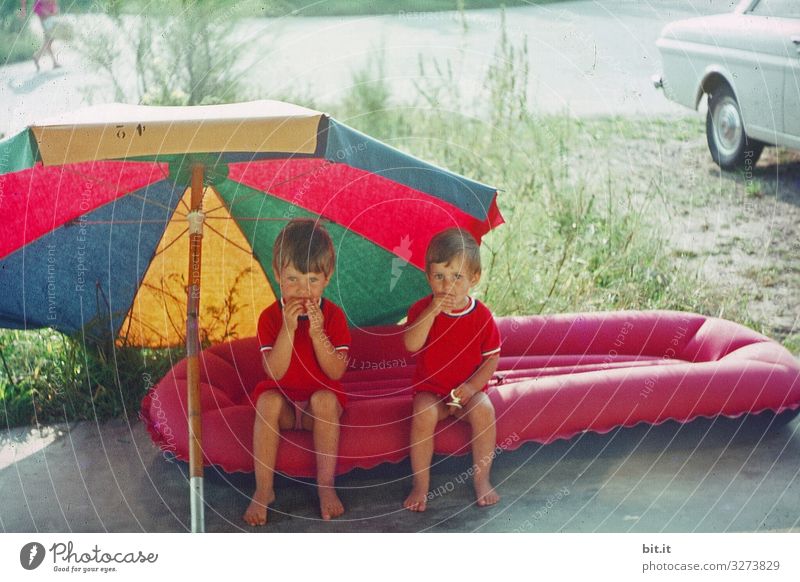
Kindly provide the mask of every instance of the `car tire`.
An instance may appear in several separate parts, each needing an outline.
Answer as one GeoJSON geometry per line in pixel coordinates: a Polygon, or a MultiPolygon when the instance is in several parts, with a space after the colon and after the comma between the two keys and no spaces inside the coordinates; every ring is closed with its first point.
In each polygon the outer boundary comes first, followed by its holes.
{"type": "Polygon", "coordinates": [[[713,160],[724,170],[752,169],[763,151],[764,143],[748,137],[744,129],[740,108],[733,92],[728,85],[722,84],[709,95],[706,128],[708,146],[713,160]]]}

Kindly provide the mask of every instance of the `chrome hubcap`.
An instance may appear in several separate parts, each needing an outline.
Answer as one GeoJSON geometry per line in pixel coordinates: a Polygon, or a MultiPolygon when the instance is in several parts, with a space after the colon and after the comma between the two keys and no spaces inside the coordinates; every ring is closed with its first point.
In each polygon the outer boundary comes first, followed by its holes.
{"type": "Polygon", "coordinates": [[[743,132],[741,120],[738,109],[733,102],[727,100],[716,109],[715,124],[715,130],[718,148],[723,155],[731,155],[735,153],[741,142],[743,132]]]}

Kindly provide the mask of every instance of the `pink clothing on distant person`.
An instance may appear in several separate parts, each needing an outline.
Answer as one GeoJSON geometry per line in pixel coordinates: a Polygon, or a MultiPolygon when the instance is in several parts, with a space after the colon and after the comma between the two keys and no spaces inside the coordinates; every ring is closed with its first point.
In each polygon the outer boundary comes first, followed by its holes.
{"type": "Polygon", "coordinates": [[[58,11],[58,5],[57,0],[36,0],[33,7],[33,12],[41,18],[46,18],[50,16],[55,15],[58,11]]]}

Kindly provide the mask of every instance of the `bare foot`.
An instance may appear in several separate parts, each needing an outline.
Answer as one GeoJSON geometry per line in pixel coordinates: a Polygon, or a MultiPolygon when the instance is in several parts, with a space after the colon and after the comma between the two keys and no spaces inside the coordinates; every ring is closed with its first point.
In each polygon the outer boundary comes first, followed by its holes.
{"type": "Polygon", "coordinates": [[[405,508],[415,512],[423,512],[426,510],[427,496],[427,491],[424,487],[413,486],[411,492],[404,502],[404,506],[405,508]]]}
{"type": "Polygon", "coordinates": [[[243,516],[243,520],[251,526],[261,526],[267,524],[267,506],[274,502],[275,496],[273,491],[260,492],[256,491],[253,496],[252,500],[243,516]]]}
{"type": "Polygon", "coordinates": [[[35,56],[33,59],[36,67],[36,71],[39,72],[40,70],[40,66],[39,61],[35,56]]]}
{"type": "Polygon", "coordinates": [[[500,500],[500,496],[496,492],[491,483],[487,480],[486,482],[482,483],[475,482],[474,485],[476,493],[477,505],[482,507],[494,505],[500,500]]]}
{"type": "Polygon", "coordinates": [[[324,486],[318,485],[318,493],[320,501],[320,511],[322,519],[326,521],[341,516],[344,512],[344,507],[333,486],[324,486]]]}

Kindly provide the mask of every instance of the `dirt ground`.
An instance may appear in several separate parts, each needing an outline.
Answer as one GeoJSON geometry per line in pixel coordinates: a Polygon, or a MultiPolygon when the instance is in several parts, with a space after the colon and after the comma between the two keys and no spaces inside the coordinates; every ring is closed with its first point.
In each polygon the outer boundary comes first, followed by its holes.
{"type": "Polygon", "coordinates": [[[699,114],[650,125],[642,122],[616,122],[606,136],[607,163],[617,176],[624,175],[627,185],[650,203],[656,227],[661,227],[669,242],[666,246],[684,268],[697,273],[701,282],[726,294],[739,313],[727,315],[751,326],[781,342],[795,354],[800,354],[800,152],[767,147],[754,167],[735,173],[723,172],[714,164],[707,149],[703,114],[699,114]]]}

